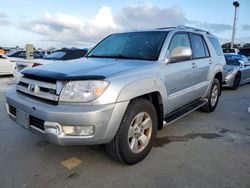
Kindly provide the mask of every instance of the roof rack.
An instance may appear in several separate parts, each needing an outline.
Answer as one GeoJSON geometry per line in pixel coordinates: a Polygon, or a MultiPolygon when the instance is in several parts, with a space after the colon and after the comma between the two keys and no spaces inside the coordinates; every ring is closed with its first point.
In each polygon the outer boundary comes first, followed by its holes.
{"type": "Polygon", "coordinates": [[[187,29],[192,31],[205,32],[207,34],[212,34],[208,31],[204,30],[198,28],[186,26],[184,25],[179,25],[175,27],[169,26],[171,27],[167,27],[155,28],[158,29],[170,29],[174,28],[179,29],[187,29]]]}
{"type": "Polygon", "coordinates": [[[194,31],[203,32],[205,32],[207,34],[212,34],[208,31],[204,30],[198,28],[186,26],[184,25],[179,25],[175,28],[180,29],[186,29],[194,31]]]}

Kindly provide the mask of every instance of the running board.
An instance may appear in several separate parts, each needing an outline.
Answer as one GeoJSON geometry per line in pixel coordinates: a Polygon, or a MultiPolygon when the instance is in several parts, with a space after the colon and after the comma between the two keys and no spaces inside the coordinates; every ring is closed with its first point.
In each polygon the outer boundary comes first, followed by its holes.
{"type": "Polygon", "coordinates": [[[165,116],[163,125],[165,126],[170,124],[176,121],[186,115],[194,111],[207,103],[208,100],[206,99],[200,99],[195,101],[194,101],[176,110],[172,112],[171,112],[165,116]]]}

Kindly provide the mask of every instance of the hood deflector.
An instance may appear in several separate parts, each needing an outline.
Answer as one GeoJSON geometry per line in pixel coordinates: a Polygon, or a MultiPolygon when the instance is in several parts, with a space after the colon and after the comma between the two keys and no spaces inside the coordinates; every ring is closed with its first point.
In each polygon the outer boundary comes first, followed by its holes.
{"type": "Polygon", "coordinates": [[[37,69],[33,68],[35,69],[27,69],[22,71],[21,73],[27,78],[43,81],[47,82],[56,83],[57,80],[67,81],[74,80],[101,80],[105,79],[105,77],[100,75],[69,75],[61,73],[49,71],[41,70],[37,69]]]}

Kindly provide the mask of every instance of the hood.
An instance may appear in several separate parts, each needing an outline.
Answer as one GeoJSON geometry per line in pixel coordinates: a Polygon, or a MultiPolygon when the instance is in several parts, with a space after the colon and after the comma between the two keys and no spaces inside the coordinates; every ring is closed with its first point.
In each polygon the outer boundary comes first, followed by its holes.
{"type": "Polygon", "coordinates": [[[38,79],[67,80],[75,80],[98,79],[103,79],[110,76],[120,73],[135,69],[142,66],[145,66],[152,63],[151,61],[131,60],[118,59],[98,58],[85,58],[76,62],[64,63],[60,63],[62,62],[56,63],[48,64],[40,66],[33,68],[26,69],[22,72],[26,77],[30,77],[38,79]]]}

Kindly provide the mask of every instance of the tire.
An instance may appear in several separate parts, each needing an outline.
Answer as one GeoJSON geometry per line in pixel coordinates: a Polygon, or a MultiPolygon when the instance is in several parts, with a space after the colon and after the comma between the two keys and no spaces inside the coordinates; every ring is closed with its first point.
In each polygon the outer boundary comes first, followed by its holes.
{"type": "Polygon", "coordinates": [[[156,135],[158,122],[157,113],[152,103],[147,100],[143,99],[136,99],[131,101],[124,115],[119,128],[113,140],[109,143],[105,145],[106,151],[116,160],[124,164],[132,165],[141,161],[147,156],[151,149],[153,145],[156,135]]]}
{"type": "Polygon", "coordinates": [[[205,105],[200,108],[201,111],[206,112],[212,112],[216,109],[219,99],[221,91],[221,87],[219,81],[215,78],[212,85],[209,95],[207,99],[208,99],[208,101],[205,105]]]}
{"type": "Polygon", "coordinates": [[[238,72],[235,77],[232,89],[235,90],[237,90],[239,87],[241,79],[241,76],[238,72]]]}

